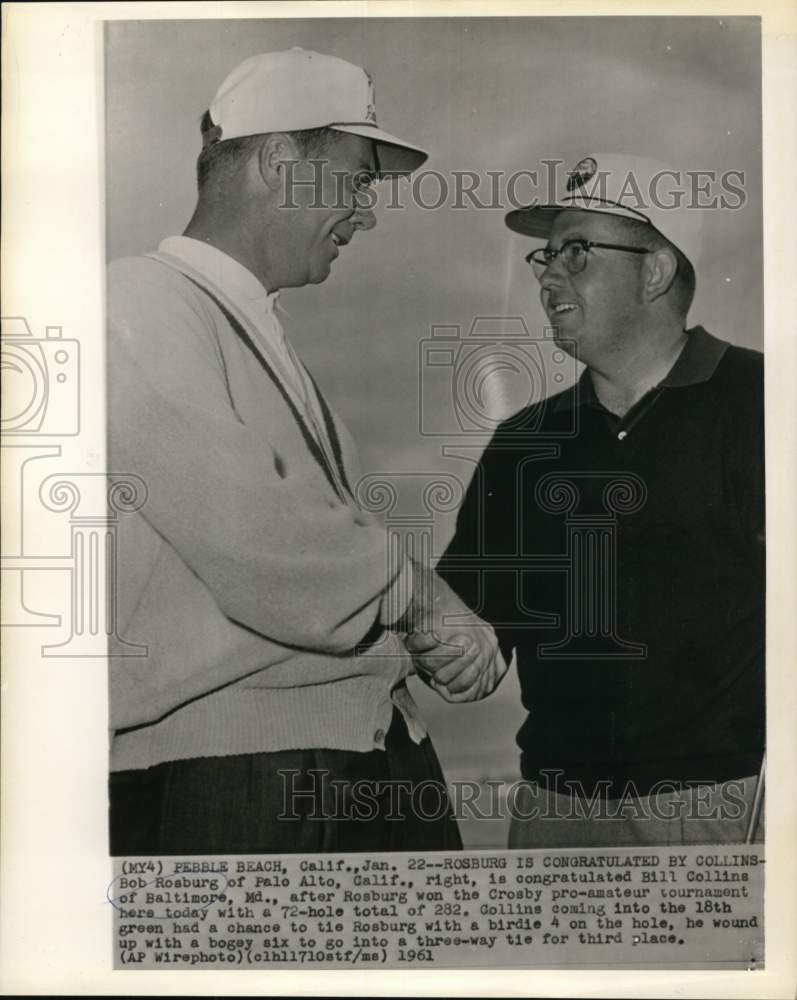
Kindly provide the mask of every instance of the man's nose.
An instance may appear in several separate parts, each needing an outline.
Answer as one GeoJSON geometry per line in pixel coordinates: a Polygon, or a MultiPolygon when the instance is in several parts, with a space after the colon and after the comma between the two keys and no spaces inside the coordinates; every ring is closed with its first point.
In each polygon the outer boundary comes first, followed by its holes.
{"type": "Polygon", "coordinates": [[[564,265],[561,256],[557,255],[547,266],[540,276],[539,280],[542,291],[549,291],[562,288],[568,276],[568,272],[564,265]]]}
{"type": "Polygon", "coordinates": [[[565,277],[566,273],[558,258],[556,258],[545,270],[539,279],[540,286],[539,293],[539,298],[544,309],[546,307],[551,295],[562,292],[566,285],[565,277]]]}

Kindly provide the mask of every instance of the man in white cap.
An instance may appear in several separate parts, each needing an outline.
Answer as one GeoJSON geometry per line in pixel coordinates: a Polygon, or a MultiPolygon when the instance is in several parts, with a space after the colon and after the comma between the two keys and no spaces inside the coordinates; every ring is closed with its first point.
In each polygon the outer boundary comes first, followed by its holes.
{"type": "Polygon", "coordinates": [[[371,79],[362,69],[336,58],[296,49],[250,57],[225,79],[203,120],[197,207],[183,236],[165,238],[157,252],[112,264],[108,285],[110,465],[143,478],[149,493],[143,509],[119,526],[119,634],[147,648],[147,656],[124,658],[125,646],[111,660],[111,849],[113,854],[225,853],[456,848],[460,843],[437,759],[405,683],[413,664],[400,636],[417,631],[415,666],[448,701],[472,700],[489,694],[505,670],[494,634],[423,568],[390,551],[383,528],[356,503],[357,460],[353,441],[286,339],[276,309],[279,289],[324,281],[343,246],[375,224],[366,188],[374,178],[410,173],[427,154],[377,127],[371,79]],[[441,621],[449,611],[461,615],[458,630],[441,621]],[[421,786],[428,792],[420,803],[412,793],[421,786]]]}
{"type": "Polygon", "coordinates": [[[513,803],[512,848],[735,841],[761,836],[764,735],[764,588],[763,359],[759,353],[720,341],[701,327],[686,328],[700,252],[700,211],[688,206],[690,179],[651,160],[597,153],[573,166],[556,201],[511,211],[505,220],[513,231],[545,242],[526,257],[539,281],[542,304],[561,348],[577,356],[587,367],[577,385],[525,410],[502,426],[485,452],[459,517],[457,534],[438,569],[471,607],[495,624],[504,656],[515,650],[527,719],[518,735],[523,779],[513,803]]]}

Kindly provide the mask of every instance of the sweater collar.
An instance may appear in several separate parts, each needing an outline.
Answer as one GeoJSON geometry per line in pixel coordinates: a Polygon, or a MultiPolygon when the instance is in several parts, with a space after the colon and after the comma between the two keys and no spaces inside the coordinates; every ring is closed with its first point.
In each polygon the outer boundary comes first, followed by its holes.
{"type": "Polygon", "coordinates": [[[213,281],[217,286],[223,288],[234,301],[273,313],[279,305],[279,291],[269,293],[258,279],[245,267],[231,256],[210,244],[185,236],[171,236],[161,241],[158,250],[179,258],[213,281]]]}
{"type": "MultiPolygon", "coordinates": [[[[729,344],[711,335],[701,326],[696,326],[687,331],[687,342],[669,372],[659,385],[664,388],[681,388],[709,381],[714,374],[729,344]]],[[[554,405],[554,411],[571,409],[580,405],[594,403],[597,399],[589,369],[586,369],[577,383],[561,394],[554,405]]]]}

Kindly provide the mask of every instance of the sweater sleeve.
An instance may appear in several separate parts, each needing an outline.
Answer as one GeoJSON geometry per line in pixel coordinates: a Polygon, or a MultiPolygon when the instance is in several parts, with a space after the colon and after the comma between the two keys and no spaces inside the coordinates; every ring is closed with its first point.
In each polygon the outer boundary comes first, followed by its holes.
{"type": "Polygon", "coordinates": [[[378,621],[388,624],[402,615],[411,587],[407,568],[397,559],[391,562],[383,529],[364,513],[340,502],[305,478],[282,468],[269,442],[246,426],[235,412],[209,309],[187,281],[156,262],[131,258],[111,266],[108,287],[108,400],[110,453],[113,470],[138,474],[147,486],[148,498],[142,514],[210,590],[225,616],[281,644],[334,653],[352,649],[378,621]]]}

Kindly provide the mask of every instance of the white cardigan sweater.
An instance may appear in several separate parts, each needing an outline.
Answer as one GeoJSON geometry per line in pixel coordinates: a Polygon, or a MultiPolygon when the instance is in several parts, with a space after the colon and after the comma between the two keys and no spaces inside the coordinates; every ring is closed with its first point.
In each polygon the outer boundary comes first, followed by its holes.
{"type": "MultiPolygon", "coordinates": [[[[117,615],[122,639],[148,647],[146,657],[117,656],[124,648],[110,650],[111,769],[146,768],[166,760],[302,748],[369,750],[383,746],[395,702],[402,709],[416,741],[426,734],[404,683],[412,664],[399,638],[389,631],[364,655],[353,649],[377,623],[389,624],[404,614],[412,584],[408,564],[391,565],[384,528],[348,497],[343,503],[311,451],[287,402],[214,300],[193,282],[203,285],[247,329],[243,314],[207,276],[169,254],[119,260],[110,267],[108,286],[108,363],[109,471],[140,475],[149,493],[141,511],[119,516],[117,615]]],[[[347,479],[356,484],[358,469],[354,445],[344,425],[334,417],[347,479]]]]}

